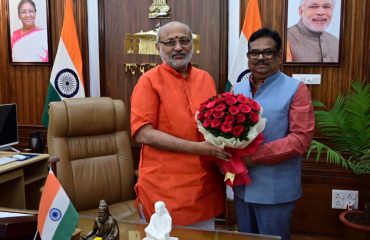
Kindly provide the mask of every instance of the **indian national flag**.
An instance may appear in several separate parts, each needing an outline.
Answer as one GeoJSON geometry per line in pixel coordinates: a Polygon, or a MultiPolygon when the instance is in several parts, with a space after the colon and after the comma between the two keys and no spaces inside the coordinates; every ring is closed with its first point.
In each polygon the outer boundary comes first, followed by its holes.
{"type": "Polygon", "coordinates": [[[49,120],[48,111],[48,103],[54,101],[60,101],[66,98],[85,97],[85,93],[82,72],[82,60],[73,13],[72,0],[66,0],[63,24],[59,43],[56,56],[52,70],[46,99],[42,119],[42,123],[47,129],[49,120]]]}
{"type": "Polygon", "coordinates": [[[42,240],[57,239],[70,239],[77,225],[79,216],[76,210],[69,199],[61,185],[55,176],[52,171],[50,171],[47,178],[40,202],[38,216],[38,230],[40,234],[42,240]]]}
{"type": "Polygon", "coordinates": [[[248,61],[246,55],[248,48],[248,41],[252,33],[263,27],[262,26],[261,19],[258,3],[258,0],[249,0],[248,3],[244,21],[242,31],[240,35],[240,38],[236,56],[234,60],[228,77],[228,81],[226,87],[226,91],[229,91],[232,85],[239,81],[248,72],[247,67],[248,69],[248,61]]]}

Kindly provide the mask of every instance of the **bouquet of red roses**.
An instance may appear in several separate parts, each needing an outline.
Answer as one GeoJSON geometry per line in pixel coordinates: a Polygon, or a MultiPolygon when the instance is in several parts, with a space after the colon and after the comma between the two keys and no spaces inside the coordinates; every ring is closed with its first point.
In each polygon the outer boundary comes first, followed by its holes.
{"type": "Polygon", "coordinates": [[[230,161],[219,161],[219,165],[225,173],[225,180],[227,184],[231,186],[244,184],[247,185],[251,182],[247,169],[242,158],[243,156],[247,156],[253,154],[263,142],[262,130],[265,128],[266,119],[261,117],[262,109],[260,105],[255,101],[241,94],[235,94],[227,92],[213,97],[201,104],[200,108],[196,114],[196,119],[199,131],[204,135],[205,140],[219,147],[227,149],[232,155],[230,161]]]}

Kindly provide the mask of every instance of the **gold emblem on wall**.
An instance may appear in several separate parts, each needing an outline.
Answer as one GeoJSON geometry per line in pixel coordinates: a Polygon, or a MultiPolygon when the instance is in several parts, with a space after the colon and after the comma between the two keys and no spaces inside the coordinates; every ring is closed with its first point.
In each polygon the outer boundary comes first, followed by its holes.
{"type": "Polygon", "coordinates": [[[124,45],[124,52],[128,54],[132,54],[151,55],[158,55],[157,51],[155,47],[156,39],[156,30],[152,30],[145,32],[141,31],[137,33],[132,34],[128,33],[125,34],[124,45]]]}
{"type": "MultiPolygon", "coordinates": [[[[152,55],[159,55],[158,52],[155,47],[157,30],[159,29],[155,29],[145,32],[141,31],[137,33],[132,34],[128,33],[125,34],[124,43],[124,53],[129,54],[152,55]]],[[[192,34],[193,42],[193,50],[195,54],[199,54],[200,52],[200,35],[198,34],[192,34]]]]}
{"type": "Polygon", "coordinates": [[[153,3],[150,5],[149,10],[149,18],[171,18],[170,7],[167,3],[166,0],[153,0],[153,3]]]}

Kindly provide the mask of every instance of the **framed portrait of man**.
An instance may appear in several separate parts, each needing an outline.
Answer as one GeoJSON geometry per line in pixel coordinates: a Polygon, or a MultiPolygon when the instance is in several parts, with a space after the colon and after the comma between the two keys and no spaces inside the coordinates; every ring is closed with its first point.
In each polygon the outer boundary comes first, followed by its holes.
{"type": "Polygon", "coordinates": [[[341,40],[343,24],[343,8],[344,0],[285,0],[285,28],[284,41],[283,64],[288,65],[340,65],[341,61],[341,40]]]}
{"type": "Polygon", "coordinates": [[[50,64],[50,47],[48,22],[48,0],[7,0],[8,25],[9,39],[9,59],[11,64],[33,65],[34,64],[50,64]]]}

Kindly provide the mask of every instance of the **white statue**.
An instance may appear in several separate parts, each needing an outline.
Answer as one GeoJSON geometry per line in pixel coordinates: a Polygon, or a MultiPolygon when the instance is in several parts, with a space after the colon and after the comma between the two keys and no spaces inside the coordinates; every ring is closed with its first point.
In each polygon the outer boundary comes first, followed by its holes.
{"type": "Polygon", "coordinates": [[[172,229],[172,219],[163,201],[159,201],[155,203],[155,213],[152,215],[148,226],[145,228],[146,236],[143,240],[175,240],[179,239],[175,237],[170,237],[170,233],[172,229]]]}

